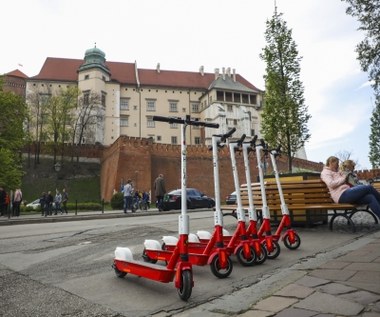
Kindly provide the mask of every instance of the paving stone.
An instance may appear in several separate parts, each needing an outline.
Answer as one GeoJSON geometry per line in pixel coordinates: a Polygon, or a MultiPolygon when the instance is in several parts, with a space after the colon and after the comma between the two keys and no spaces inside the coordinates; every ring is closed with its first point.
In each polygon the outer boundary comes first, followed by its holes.
{"type": "Polygon", "coordinates": [[[380,265],[377,263],[372,263],[374,262],[369,263],[357,262],[358,263],[353,263],[346,267],[345,269],[349,270],[360,271],[380,272],[380,265]]]}
{"type": "Polygon", "coordinates": [[[346,281],[341,283],[345,283],[343,284],[354,287],[358,289],[360,289],[364,290],[378,294],[380,294],[380,285],[377,283],[362,282],[348,281],[346,281]]]}
{"type": "Polygon", "coordinates": [[[289,285],[285,287],[279,291],[274,294],[274,295],[278,296],[293,297],[300,298],[304,298],[308,296],[315,291],[314,290],[314,289],[301,285],[295,284],[289,284],[289,285]]]}
{"type": "Polygon", "coordinates": [[[380,316],[379,313],[371,312],[366,312],[362,314],[361,317],[378,317],[380,316]]]}
{"type": "Polygon", "coordinates": [[[363,305],[367,305],[373,303],[377,303],[375,302],[380,301],[380,295],[375,294],[365,291],[357,291],[355,292],[341,295],[341,297],[349,300],[354,301],[363,305]]]}
{"type": "Polygon", "coordinates": [[[255,309],[261,310],[265,311],[276,312],[276,313],[292,305],[297,302],[297,299],[292,298],[288,298],[276,296],[271,296],[259,302],[255,305],[252,307],[255,309]]]}
{"type": "Polygon", "coordinates": [[[342,315],[351,315],[355,316],[359,314],[364,308],[363,306],[357,303],[353,303],[347,300],[328,294],[321,293],[319,292],[315,292],[306,298],[302,300],[294,305],[295,308],[301,308],[315,311],[323,313],[342,315]]]}
{"type": "Polygon", "coordinates": [[[355,291],[357,290],[356,288],[352,287],[337,283],[331,283],[317,287],[318,290],[324,293],[327,293],[332,295],[343,294],[355,291]]]}
{"type": "Polygon", "coordinates": [[[321,265],[320,268],[331,269],[340,269],[344,268],[349,265],[351,264],[351,262],[347,262],[338,260],[334,260],[332,261],[326,262],[326,263],[321,265]]]}
{"type": "Polygon", "coordinates": [[[308,310],[293,308],[288,308],[284,310],[273,316],[276,317],[308,317],[315,316],[316,312],[308,310]]]}
{"type": "Polygon", "coordinates": [[[296,282],[296,284],[302,285],[308,287],[315,287],[317,286],[326,284],[330,282],[330,281],[325,279],[313,277],[308,275],[303,277],[296,282]]]}
{"type": "Polygon", "coordinates": [[[311,272],[310,271],[310,275],[315,277],[329,279],[335,281],[345,281],[355,275],[356,271],[346,270],[341,270],[321,269],[316,269],[311,272]]]}
{"type": "Polygon", "coordinates": [[[348,281],[352,282],[356,282],[372,284],[378,284],[379,286],[379,291],[380,289],[380,272],[373,272],[359,271],[348,280],[348,281]]]}
{"type": "Polygon", "coordinates": [[[318,314],[314,316],[312,317],[336,317],[336,315],[332,314],[318,314]]]}
{"type": "Polygon", "coordinates": [[[237,315],[240,317],[266,317],[273,316],[273,312],[264,311],[258,310],[250,310],[242,314],[237,315]]]}

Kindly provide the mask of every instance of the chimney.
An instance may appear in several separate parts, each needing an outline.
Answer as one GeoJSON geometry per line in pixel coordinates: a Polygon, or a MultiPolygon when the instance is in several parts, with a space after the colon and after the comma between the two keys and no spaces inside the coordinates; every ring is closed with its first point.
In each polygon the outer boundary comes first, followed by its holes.
{"type": "Polygon", "coordinates": [[[231,69],[232,68],[228,67],[226,72],[227,72],[228,77],[231,77],[231,69]]]}
{"type": "Polygon", "coordinates": [[[222,76],[223,80],[225,80],[226,73],[225,72],[225,67],[223,67],[222,70],[222,74],[223,78],[222,76]]]}
{"type": "Polygon", "coordinates": [[[200,66],[199,71],[202,77],[203,75],[204,77],[204,66],[202,66],[204,65],[200,66]]]}
{"type": "Polygon", "coordinates": [[[160,73],[160,63],[157,63],[156,69],[157,73],[160,73]]]}
{"type": "Polygon", "coordinates": [[[218,79],[219,75],[219,68],[215,68],[215,80],[218,79]]]}
{"type": "Polygon", "coordinates": [[[233,71],[233,81],[236,82],[236,70],[235,69],[231,70],[233,71]]]}

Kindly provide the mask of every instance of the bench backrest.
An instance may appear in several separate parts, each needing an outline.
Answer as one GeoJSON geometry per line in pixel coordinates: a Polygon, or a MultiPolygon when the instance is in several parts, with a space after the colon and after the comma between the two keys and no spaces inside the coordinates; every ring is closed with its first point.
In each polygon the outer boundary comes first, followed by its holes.
{"type": "MultiPolygon", "coordinates": [[[[282,189],[284,196],[285,202],[290,209],[292,205],[296,206],[311,205],[334,204],[326,185],[321,179],[312,179],[310,180],[291,181],[281,180],[282,189]]],[[[265,181],[265,186],[267,202],[270,209],[275,210],[281,210],[281,202],[275,180],[274,179],[265,181]]],[[[253,198],[255,206],[262,206],[262,197],[260,187],[260,183],[252,183],[253,198]]],[[[241,186],[241,194],[244,207],[245,206],[249,205],[248,197],[247,184],[241,186]]]]}

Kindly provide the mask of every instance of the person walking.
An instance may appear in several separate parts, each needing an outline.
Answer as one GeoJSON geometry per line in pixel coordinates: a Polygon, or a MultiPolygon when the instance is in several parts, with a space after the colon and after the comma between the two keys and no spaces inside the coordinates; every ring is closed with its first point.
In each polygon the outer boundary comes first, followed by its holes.
{"type": "Polygon", "coordinates": [[[0,187],[0,216],[6,215],[6,193],[3,187],[0,187]]]}
{"type": "Polygon", "coordinates": [[[62,201],[63,211],[67,214],[68,214],[67,205],[68,198],[68,194],[65,188],[63,188],[62,193],[62,201]]]}
{"type": "Polygon", "coordinates": [[[125,184],[123,188],[124,202],[124,213],[127,213],[128,209],[131,209],[132,213],[133,211],[133,206],[132,208],[133,198],[132,196],[133,192],[133,188],[131,179],[128,179],[126,184],[125,184]]]}
{"type": "Polygon", "coordinates": [[[56,189],[56,194],[54,198],[55,210],[54,216],[55,214],[56,216],[59,210],[62,215],[63,213],[61,206],[62,201],[62,197],[61,193],[57,190],[56,189]]]}
{"type": "Polygon", "coordinates": [[[163,209],[162,202],[163,204],[163,198],[166,193],[165,182],[163,175],[164,174],[159,174],[154,183],[154,187],[157,204],[157,207],[159,211],[162,211],[163,209]]]}
{"type": "Polygon", "coordinates": [[[13,198],[13,214],[15,217],[19,217],[20,215],[20,207],[22,200],[22,194],[21,189],[17,188],[15,191],[13,198]]]}

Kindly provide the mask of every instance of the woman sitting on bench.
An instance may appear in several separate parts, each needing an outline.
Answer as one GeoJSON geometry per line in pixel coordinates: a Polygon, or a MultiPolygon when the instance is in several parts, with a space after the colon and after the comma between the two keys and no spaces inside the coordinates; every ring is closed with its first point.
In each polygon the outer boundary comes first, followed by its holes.
{"type": "Polygon", "coordinates": [[[380,219],[380,194],[372,185],[360,185],[352,187],[347,183],[347,175],[341,171],[338,171],[339,167],[339,159],[333,155],[327,159],[326,164],[321,173],[321,178],[328,188],[331,196],[335,203],[365,204],[369,206],[372,212],[380,219]]]}

